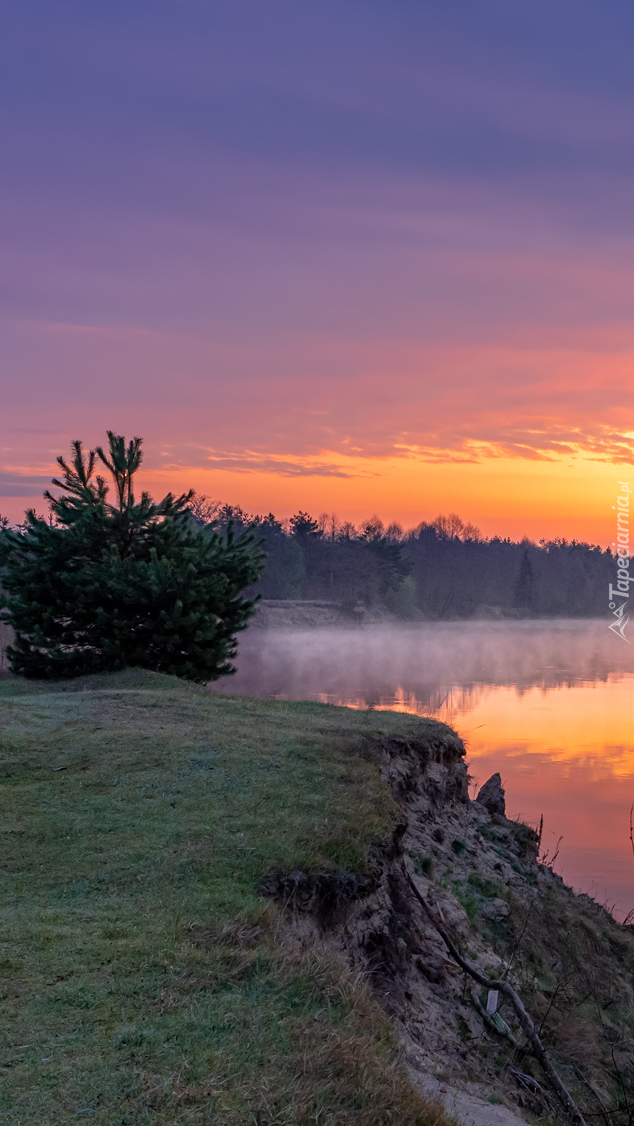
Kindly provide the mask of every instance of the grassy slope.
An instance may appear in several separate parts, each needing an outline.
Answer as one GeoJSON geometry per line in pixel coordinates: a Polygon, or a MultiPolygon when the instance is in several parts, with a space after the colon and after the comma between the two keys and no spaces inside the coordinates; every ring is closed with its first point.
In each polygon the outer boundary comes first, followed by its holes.
{"type": "Polygon", "coordinates": [[[66,1123],[84,1118],[105,1123],[245,1123],[428,1124],[447,1121],[420,1102],[394,1067],[389,1027],[363,986],[318,947],[303,953],[288,942],[274,908],[255,893],[266,872],[330,863],[361,869],[371,840],[385,835],[396,812],[375,768],[355,754],[367,734],[419,732],[424,721],[391,713],[358,712],[308,703],[267,702],[208,693],[166,677],[132,671],[59,686],[0,680],[0,781],[3,892],[0,957],[3,985],[0,1123],[66,1123]]]}

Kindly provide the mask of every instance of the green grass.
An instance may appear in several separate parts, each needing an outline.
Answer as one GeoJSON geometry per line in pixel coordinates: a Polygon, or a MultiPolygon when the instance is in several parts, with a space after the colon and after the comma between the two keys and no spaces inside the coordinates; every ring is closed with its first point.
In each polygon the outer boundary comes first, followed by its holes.
{"type": "Polygon", "coordinates": [[[2,848],[0,1122],[32,1126],[88,1120],[103,1123],[329,1124],[357,1126],[393,1122],[424,1126],[448,1121],[413,1094],[394,1062],[391,1028],[361,981],[317,941],[303,948],[290,935],[275,907],[256,893],[264,876],[272,871],[331,866],[363,871],[371,842],[386,836],[397,812],[375,766],[358,755],[366,740],[381,733],[422,736],[426,721],[390,713],[359,712],[309,703],[272,702],[220,695],[169,678],[134,671],[52,685],[0,679],[0,785],[2,848]]]}

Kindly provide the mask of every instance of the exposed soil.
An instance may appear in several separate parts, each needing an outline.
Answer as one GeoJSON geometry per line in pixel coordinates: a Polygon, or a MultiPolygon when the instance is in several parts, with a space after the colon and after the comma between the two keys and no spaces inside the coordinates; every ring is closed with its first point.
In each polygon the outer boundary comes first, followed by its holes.
{"type": "MultiPolygon", "coordinates": [[[[424,899],[432,905],[464,958],[488,978],[505,977],[519,991],[563,1080],[588,1119],[616,1126],[632,1122],[634,1091],[634,936],[587,896],[574,894],[551,869],[538,861],[538,835],[526,825],[506,818],[499,780],[494,779],[479,801],[470,801],[464,748],[459,738],[440,726],[438,737],[419,742],[390,739],[368,742],[364,754],[377,763],[404,815],[389,841],[376,846],[367,875],[333,872],[272,874],[262,891],[285,905],[298,936],[315,937],[346,951],[352,965],[366,973],[398,1029],[413,1080],[425,1093],[439,1094],[464,1126],[505,1126],[520,1118],[535,1122],[565,1120],[538,1064],[529,1053],[518,1051],[481,1014],[488,994],[460,969],[408,886],[403,869],[405,864],[424,899]]],[[[522,1046],[526,1042],[511,1007],[500,995],[499,1016],[522,1046]]]]}

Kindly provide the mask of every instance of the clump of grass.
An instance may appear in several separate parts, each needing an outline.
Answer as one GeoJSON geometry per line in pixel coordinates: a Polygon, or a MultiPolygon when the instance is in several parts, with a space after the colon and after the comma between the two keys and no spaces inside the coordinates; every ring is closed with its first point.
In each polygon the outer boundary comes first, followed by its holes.
{"type": "Polygon", "coordinates": [[[398,1121],[410,1126],[448,1126],[446,1117],[414,1093],[397,1065],[389,1024],[362,984],[316,946],[305,953],[289,947],[274,906],[255,893],[266,872],[328,865],[363,871],[372,841],[386,836],[399,814],[374,766],[356,754],[368,738],[388,734],[422,737],[425,721],[388,713],[366,713],[314,704],[257,701],[207,692],[157,674],[132,671],[57,685],[0,680],[2,740],[0,806],[4,873],[0,935],[4,1047],[0,1111],[3,1122],[61,1124],[83,1117],[114,1124],[216,1123],[220,1126],[327,1123],[343,1126],[377,1126],[398,1121]]]}
{"type": "Polygon", "coordinates": [[[418,858],[415,865],[415,869],[417,873],[428,877],[431,875],[433,868],[433,858],[428,856],[423,856],[418,858]]]}
{"type": "Polygon", "coordinates": [[[468,877],[467,881],[468,885],[484,898],[489,899],[504,897],[504,887],[501,883],[484,878],[472,872],[468,877]]]}
{"type": "Polygon", "coordinates": [[[458,881],[453,881],[453,890],[456,897],[464,909],[466,914],[470,921],[474,921],[478,914],[478,909],[481,903],[474,896],[467,893],[458,881]]]}

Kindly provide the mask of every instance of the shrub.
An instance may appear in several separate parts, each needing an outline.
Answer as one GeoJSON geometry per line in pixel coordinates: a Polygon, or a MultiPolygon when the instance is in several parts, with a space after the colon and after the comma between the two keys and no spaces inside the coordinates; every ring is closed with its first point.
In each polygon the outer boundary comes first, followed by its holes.
{"type": "Polygon", "coordinates": [[[199,530],[187,511],[192,492],[176,498],[170,493],[157,504],[145,491],[136,502],[132,482],[141,461],[141,439],[135,438],[126,446],[124,439],[108,431],[109,448],[83,453],[80,441],[74,442],[72,464],[58,457],[63,476],[52,483],[63,491],[57,498],[45,492],[51,512],[48,522],[30,510],[20,531],[3,530],[0,540],[0,573],[5,594],[2,618],[15,629],[15,643],[6,650],[14,671],[29,677],[64,677],[137,666],[200,681],[213,679],[233,671],[230,661],[237,649],[235,634],[246,626],[255,602],[241,597],[241,591],[256,580],[261,570],[261,552],[250,529],[235,537],[231,525],[222,536],[212,528],[199,530]],[[115,504],[108,503],[108,487],[102,477],[94,475],[97,458],[110,470],[118,498],[115,504]]]}

